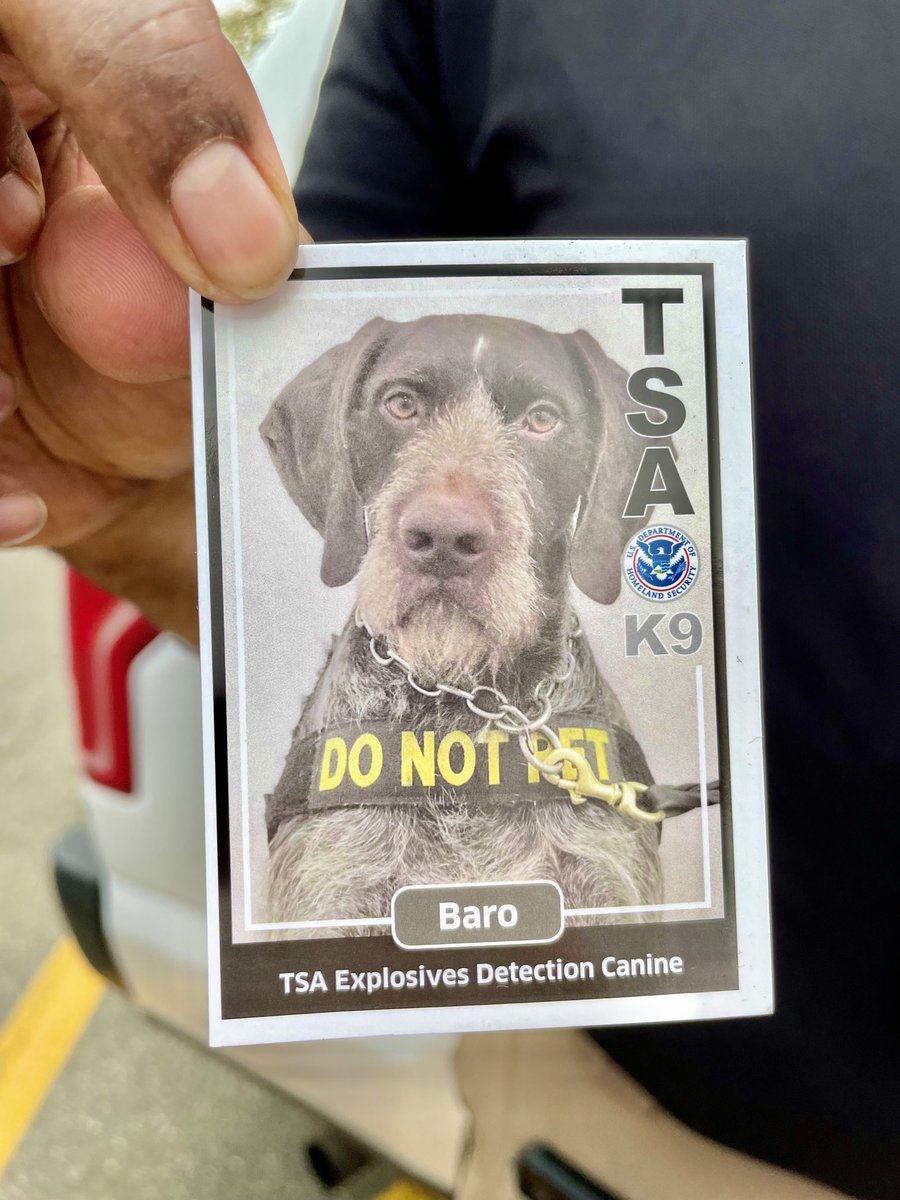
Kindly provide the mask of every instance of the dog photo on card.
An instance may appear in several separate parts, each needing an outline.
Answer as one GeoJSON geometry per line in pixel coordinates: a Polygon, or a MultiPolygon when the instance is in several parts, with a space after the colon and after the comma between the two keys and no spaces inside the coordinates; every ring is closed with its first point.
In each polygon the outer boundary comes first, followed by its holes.
{"type": "Polygon", "coordinates": [[[756,593],[756,554],[744,243],[664,242],[407,243],[303,248],[296,271],[275,297],[241,309],[196,299],[193,310],[201,613],[204,668],[210,916],[210,1037],[218,1044],[350,1034],[672,1019],[769,1011],[771,1003],[756,593]]]}

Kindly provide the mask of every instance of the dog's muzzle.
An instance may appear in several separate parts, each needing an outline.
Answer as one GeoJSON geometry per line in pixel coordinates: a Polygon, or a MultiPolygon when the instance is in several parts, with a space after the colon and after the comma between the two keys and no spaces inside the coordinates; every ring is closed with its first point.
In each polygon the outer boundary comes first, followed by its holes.
{"type": "Polygon", "coordinates": [[[373,627],[425,674],[455,675],[460,680],[485,667],[492,671],[535,638],[546,596],[532,551],[537,535],[527,473],[514,435],[507,430],[483,387],[477,386],[413,433],[395,457],[390,474],[371,499],[367,516],[369,539],[359,578],[358,599],[373,627]]]}
{"type": "Polygon", "coordinates": [[[490,510],[484,498],[473,488],[430,487],[414,493],[402,507],[397,523],[397,536],[400,554],[407,569],[419,574],[440,579],[470,576],[488,565],[496,533],[490,510]]]}

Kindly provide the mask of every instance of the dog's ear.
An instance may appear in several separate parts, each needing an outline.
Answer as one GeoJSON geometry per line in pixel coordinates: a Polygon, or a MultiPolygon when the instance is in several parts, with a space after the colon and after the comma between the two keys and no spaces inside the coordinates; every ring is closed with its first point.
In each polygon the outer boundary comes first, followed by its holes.
{"type": "Polygon", "coordinates": [[[349,341],[331,348],[303,370],[279,393],[259,429],[287,492],[309,522],[325,538],[320,577],[329,586],[342,586],[355,576],[367,547],[363,504],[353,479],[348,442],[348,419],[356,397],[388,339],[393,323],[377,318],[363,326],[349,341]]]}
{"type": "Polygon", "coordinates": [[[627,372],[607,356],[595,339],[583,329],[565,337],[584,385],[589,404],[598,406],[602,425],[601,446],[593,467],[593,472],[581,495],[578,520],[570,550],[570,567],[573,580],[580,590],[599,603],[609,604],[615,601],[621,589],[623,552],[629,540],[644,524],[643,519],[622,517],[644,450],[648,446],[668,444],[668,439],[647,439],[635,435],[626,422],[625,414],[636,407],[627,394],[627,372]]]}

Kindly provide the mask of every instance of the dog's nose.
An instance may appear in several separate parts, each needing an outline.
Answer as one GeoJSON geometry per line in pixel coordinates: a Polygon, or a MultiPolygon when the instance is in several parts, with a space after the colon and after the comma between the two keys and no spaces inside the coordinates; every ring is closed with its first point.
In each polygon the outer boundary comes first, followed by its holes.
{"type": "Polygon", "coordinates": [[[416,497],[405,507],[399,522],[399,536],[407,559],[418,571],[442,577],[467,574],[483,559],[490,546],[494,532],[489,512],[484,502],[475,496],[451,492],[427,492],[416,497]]]}

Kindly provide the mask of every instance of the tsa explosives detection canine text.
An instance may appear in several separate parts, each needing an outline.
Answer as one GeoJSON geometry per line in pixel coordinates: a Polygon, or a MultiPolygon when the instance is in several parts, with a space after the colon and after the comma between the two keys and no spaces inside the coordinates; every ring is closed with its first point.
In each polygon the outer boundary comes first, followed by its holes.
{"type": "MultiPolygon", "coordinates": [[[[466,988],[473,982],[480,986],[550,985],[595,980],[598,967],[591,960],[569,961],[558,958],[535,964],[513,962],[503,965],[477,963],[473,974],[468,967],[428,967],[423,964],[404,970],[387,968],[360,972],[343,968],[334,970],[330,984],[321,970],[278,973],[279,987],[284,995],[299,995],[333,991],[338,993],[361,992],[370,995],[380,992],[425,990],[443,988],[466,988]]],[[[604,957],[599,964],[599,973],[606,978],[630,978],[644,976],[682,975],[685,969],[681,956],[661,956],[648,953],[641,958],[604,957]]]]}

